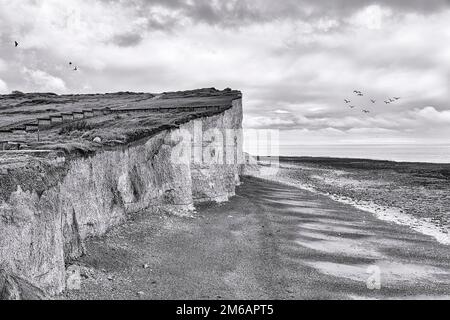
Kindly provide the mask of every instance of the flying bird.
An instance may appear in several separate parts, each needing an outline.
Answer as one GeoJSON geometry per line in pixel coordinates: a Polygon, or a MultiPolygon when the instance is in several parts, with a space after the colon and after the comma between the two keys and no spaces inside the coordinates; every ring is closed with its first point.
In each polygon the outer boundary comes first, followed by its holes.
{"type": "Polygon", "coordinates": [[[352,109],[356,107],[352,105],[351,105],[348,107],[352,109]]]}
{"type": "Polygon", "coordinates": [[[388,101],[384,101],[385,104],[390,104],[390,102],[388,101]]]}
{"type": "Polygon", "coordinates": [[[363,96],[363,93],[360,92],[356,94],[359,96],[363,96]]]}
{"type": "Polygon", "coordinates": [[[399,97],[394,97],[395,100],[399,100],[401,98],[399,97]]]}
{"type": "Polygon", "coordinates": [[[373,103],[377,102],[375,101],[377,100],[371,99],[369,100],[373,103]]]}
{"type": "Polygon", "coordinates": [[[362,112],[365,113],[370,113],[370,111],[368,110],[363,109],[362,112]]]}
{"type": "Polygon", "coordinates": [[[16,40],[15,42],[15,46],[16,48],[19,44],[16,40]]]}
{"type": "Polygon", "coordinates": [[[73,70],[76,71],[78,70],[76,65],[73,70]]]}
{"type": "Polygon", "coordinates": [[[345,103],[350,103],[352,101],[345,99],[344,98],[345,103]]]}
{"type": "Polygon", "coordinates": [[[395,102],[395,100],[390,98],[389,99],[390,102],[395,102]]]}
{"type": "Polygon", "coordinates": [[[69,62],[69,65],[72,65],[72,62],[69,62]]]}

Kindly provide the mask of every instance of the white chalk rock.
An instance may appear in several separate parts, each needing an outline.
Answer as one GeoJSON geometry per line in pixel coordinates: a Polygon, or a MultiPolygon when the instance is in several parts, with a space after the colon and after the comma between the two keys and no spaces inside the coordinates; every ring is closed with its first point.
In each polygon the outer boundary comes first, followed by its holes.
{"type": "Polygon", "coordinates": [[[101,141],[102,141],[100,137],[96,137],[92,140],[94,141],[92,142],[101,143],[101,141]]]}
{"type": "Polygon", "coordinates": [[[80,269],[77,265],[72,265],[67,268],[66,273],[66,289],[69,290],[80,290],[81,288],[81,276],[80,269]]]}

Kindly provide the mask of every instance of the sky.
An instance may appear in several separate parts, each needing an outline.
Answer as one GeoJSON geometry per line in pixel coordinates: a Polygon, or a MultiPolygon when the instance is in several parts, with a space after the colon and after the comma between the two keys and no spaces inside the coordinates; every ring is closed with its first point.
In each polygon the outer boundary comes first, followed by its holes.
{"type": "Polygon", "coordinates": [[[450,143],[450,0],[278,0],[200,1],[190,0],[65,0],[28,0],[14,1],[0,0],[0,93],[8,93],[13,90],[64,93],[82,93],[128,91],[158,92],[208,87],[240,89],[243,93],[245,128],[280,130],[281,144],[423,144],[450,143]],[[401,98],[387,105],[383,101],[395,96],[401,98]],[[365,95],[357,97],[352,90],[360,90],[365,95]],[[79,68],[73,71],[69,61],[79,68]],[[352,100],[347,105],[343,99],[352,100]],[[19,41],[16,49],[13,41],[19,41]],[[371,111],[363,114],[362,109],[371,111]]]}

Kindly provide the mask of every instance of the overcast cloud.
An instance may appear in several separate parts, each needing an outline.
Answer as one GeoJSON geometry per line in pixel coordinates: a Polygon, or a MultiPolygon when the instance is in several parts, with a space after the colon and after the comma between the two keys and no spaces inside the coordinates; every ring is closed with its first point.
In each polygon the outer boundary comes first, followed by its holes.
{"type": "Polygon", "coordinates": [[[239,1],[151,0],[108,0],[86,1],[78,0],[12,1],[0,0],[0,94],[13,90],[67,92],[107,92],[125,90],[157,92],[201,87],[236,88],[244,92],[245,124],[247,128],[278,128],[284,130],[281,136],[285,144],[320,143],[414,143],[448,142],[450,138],[450,0],[373,1],[363,0],[288,0],[280,1],[258,0],[239,1]],[[386,105],[381,101],[394,96],[402,97],[397,102],[386,105]],[[357,98],[352,92],[359,89],[366,95],[357,98]],[[350,99],[354,109],[347,108],[344,100],[350,99]],[[68,61],[77,65],[79,70],[74,73],[68,61]],[[367,109],[372,112],[364,115],[360,109],[367,109]],[[21,43],[14,49],[14,39],[21,43]],[[377,100],[376,104],[370,103],[369,98],[377,100]]]}

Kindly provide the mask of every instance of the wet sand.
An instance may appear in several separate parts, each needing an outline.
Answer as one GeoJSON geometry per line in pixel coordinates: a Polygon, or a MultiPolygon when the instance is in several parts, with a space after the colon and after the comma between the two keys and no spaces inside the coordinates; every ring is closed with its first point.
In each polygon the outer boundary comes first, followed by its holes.
{"type": "Polygon", "coordinates": [[[414,163],[359,159],[331,158],[285,157],[280,159],[280,170],[276,173],[276,178],[286,179],[303,184],[320,192],[348,200],[356,204],[367,206],[378,207],[379,210],[391,210],[396,211],[407,219],[411,219],[423,224],[432,226],[441,234],[440,238],[446,238],[450,245],[450,164],[424,163],[414,163]]]}
{"type": "Polygon", "coordinates": [[[205,205],[199,208],[195,218],[188,218],[142,213],[122,226],[111,230],[104,238],[87,241],[87,255],[74,263],[82,266],[83,279],[81,291],[68,291],[60,298],[77,299],[373,299],[413,299],[417,298],[450,299],[450,251],[448,246],[440,244],[431,237],[423,235],[403,226],[379,220],[372,214],[308,191],[247,176],[235,196],[227,203],[205,205]],[[379,272],[381,289],[368,289],[368,278],[373,279],[379,272]]]}

